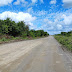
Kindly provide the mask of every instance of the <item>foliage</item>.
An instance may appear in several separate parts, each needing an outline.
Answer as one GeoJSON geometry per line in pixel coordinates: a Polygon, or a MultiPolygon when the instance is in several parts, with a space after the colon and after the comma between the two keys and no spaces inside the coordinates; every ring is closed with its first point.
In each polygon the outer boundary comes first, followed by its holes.
{"type": "Polygon", "coordinates": [[[55,38],[63,45],[69,50],[72,51],[72,31],[68,32],[67,33],[65,32],[60,33],[62,34],[56,35],[55,34],[55,38]]]}
{"type": "MultiPolygon", "coordinates": [[[[5,19],[7,20],[0,20],[0,40],[1,38],[1,37],[5,35],[9,37],[9,36],[14,37],[16,37],[16,39],[21,37],[26,38],[30,37],[28,38],[33,37],[31,38],[39,37],[48,36],[49,34],[48,33],[43,31],[44,30],[36,30],[38,31],[33,30],[29,30],[29,26],[24,23],[26,22],[22,21],[17,23],[14,22],[16,21],[13,21],[9,18],[5,19]]],[[[5,38],[8,39],[6,37],[4,38],[1,40],[5,41],[5,38]]]]}
{"type": "Polygon", "coordinates": [[[71,36],[72,35],[72,31],[68,32],[61,32],[61,35],[66,36],[71,36]]]}

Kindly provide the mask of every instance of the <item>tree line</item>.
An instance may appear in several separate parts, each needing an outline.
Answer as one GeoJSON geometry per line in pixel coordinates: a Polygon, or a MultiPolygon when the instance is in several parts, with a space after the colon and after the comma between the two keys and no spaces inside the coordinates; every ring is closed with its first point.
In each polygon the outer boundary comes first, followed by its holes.
{"type": "Polygon", "coordinates": [[[61,32],[61,34],[58,34],[54,36],[66,49],[71,51],[72,53],[72,31],[68,31],[70,32],[61,32]]]}
{"type": "Polygon", "coordinates": [[[13,21],[9,18],[5,19],[7,20],[0,20],[0,35],[4,34],[16,37],[18,36],[23,37],[39,37],[46,36],[50,35],[46,32],[43,31],[45,30],[30,30],[28,25],[26,25],[24,21],[21,21],[17,23],[14,21],[13,21]]]}
{"type": "Polygon", "coordinates": [[[68,31],[70,32],[61,32],[61,34],[57,34],[57,35],[68,36],[66,37],[72,36],[72,31],[68,31]]]}

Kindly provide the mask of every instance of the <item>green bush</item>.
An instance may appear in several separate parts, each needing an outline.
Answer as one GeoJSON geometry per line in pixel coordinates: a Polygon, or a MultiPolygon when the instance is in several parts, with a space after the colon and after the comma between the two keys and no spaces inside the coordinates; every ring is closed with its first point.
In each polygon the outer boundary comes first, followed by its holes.
{"type": "Polygon", "coordinates": [[[55,38],[63,45],[69,50],[72,51],[72,36],[69,37],[65,36],[57,36],[56,34],[55,38]]]}
{"type": "Polygon", "coordinates": [[[8,40],[4,37],[3,39],[2,37],[2,41],[5,41],[8,40]]]}
{"type": "Polygon", "coordinates": [[[29,30],[29,26],[24,23],[26,22],[22,21],[21,21],[17,23],[16,24],[14,20],[13,22],[10,18],[5,19],[7,20],[0,20],[0,41],[4,41],[13,40],[17,39],[15,40],[20,39],[27,39],[27,38],[31,39],[32,38],[45,37],[49,35],[46,31],[45,33],[44,30],[36,30],[38,31],[34,30],[29,30]]]}

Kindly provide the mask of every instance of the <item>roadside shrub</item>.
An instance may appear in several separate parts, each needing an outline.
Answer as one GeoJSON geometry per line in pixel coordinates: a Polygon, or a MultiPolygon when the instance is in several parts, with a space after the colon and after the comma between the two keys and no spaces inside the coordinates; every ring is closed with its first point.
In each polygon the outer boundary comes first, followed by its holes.
{"type": "Polygon", "coordinates": [[[6,41],[7,40],[4,36],[1,40],[2,41],[6,41]]]}
{"type": "Polygon", "coordinates": [[[56,35],[55,37],[59,42],[60,43],[64,46],[69,50],[72,51],[72,36],[69,37],[65,36],[58,36],[56,35]]]}

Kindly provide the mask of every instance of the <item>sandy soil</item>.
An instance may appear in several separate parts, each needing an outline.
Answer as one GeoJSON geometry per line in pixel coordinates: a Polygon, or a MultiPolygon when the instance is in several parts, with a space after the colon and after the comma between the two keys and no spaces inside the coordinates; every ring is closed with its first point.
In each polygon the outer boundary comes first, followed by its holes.
{"type": "Polygon", "coordinates": [[[4,44],[0,45],[0,72],[72,72],[72,54],[68,53],[70,52],[64,51],[63,51],[60,44],[55,40],[53,36],[49,36],[49,37],[39,39],[26,41],[14,42],[15,43],[4,44]]]}
{"type": "Polygon", "coordinates": [[[33,40],[28,41],[16,42],[13,43],[0,45],[0,65],[8,64],[8,63],[17,59],[29,51],[33,48],[42,43],[42,41],[38,40],[33,41],[35,40],[33,40]]]}

